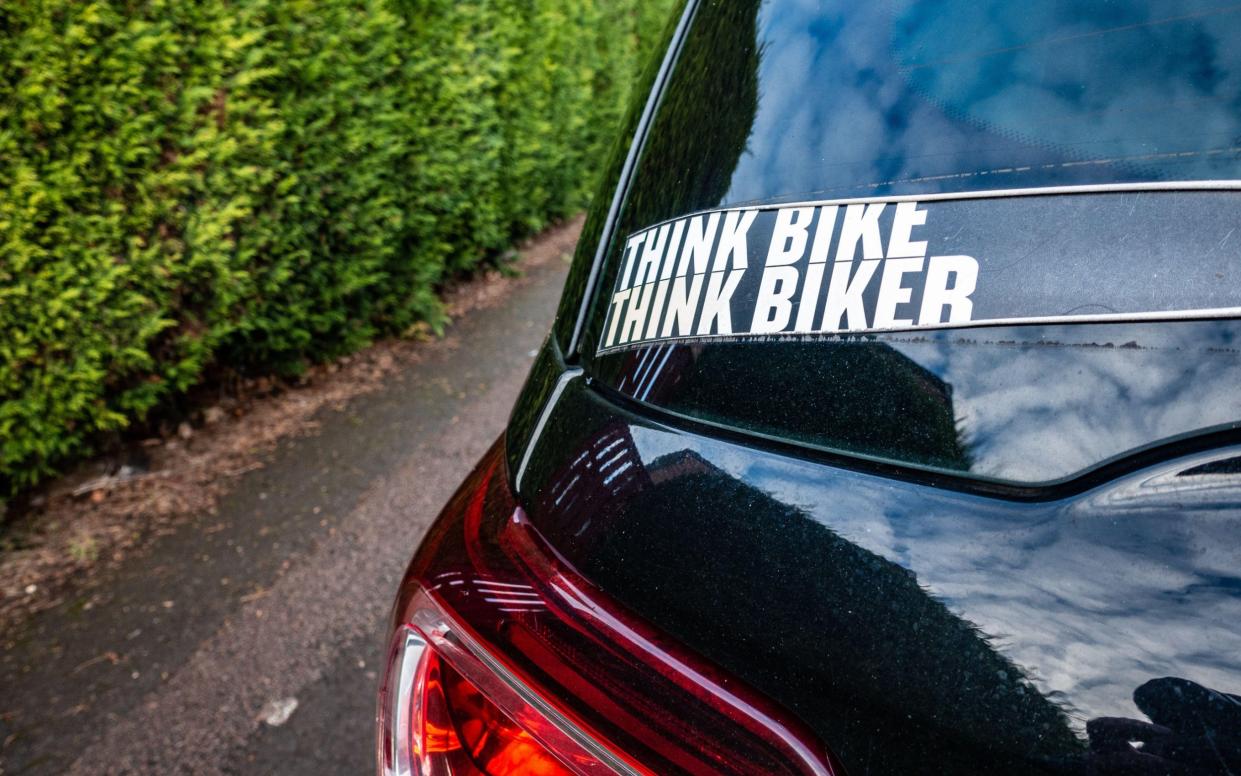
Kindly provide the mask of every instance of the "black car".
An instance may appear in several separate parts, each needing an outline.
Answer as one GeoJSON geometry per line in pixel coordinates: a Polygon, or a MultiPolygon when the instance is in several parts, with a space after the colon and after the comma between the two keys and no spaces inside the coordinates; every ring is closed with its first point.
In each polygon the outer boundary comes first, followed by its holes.
{"type": "Polygon", "coordinates": [[[703,0],[686,4],[664,33],[666,55],[646,73],[648,99],[634,109],[586,224],[556,322],[505,431],[426,536],[399,591],[379,716],[380,774],[1241,774],[1241,654],[1241,6],[1219,0],[925,0],[703,0]]]}

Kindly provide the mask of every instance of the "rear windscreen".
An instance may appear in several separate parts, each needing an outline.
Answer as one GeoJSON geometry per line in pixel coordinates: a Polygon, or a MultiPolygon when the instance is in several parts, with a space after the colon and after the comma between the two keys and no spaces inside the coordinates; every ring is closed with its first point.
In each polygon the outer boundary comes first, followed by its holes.
{"type": "Polygon", "coordinates": [[[1229,191],[1241,160],[1241,51],[1241,5],[1172,2],[708,2],[698,6],[653,117],[602,268],[583,342],[588,366],[611,389],[697,420],[834,451],[1011,482],[1036,483],[1071,478],[1135,449],[1236,426],[1241,417],[1241,193],[1229,191]]]}
{"type": "Polygon", "coordinates": [[[876,0],[872,2],[707,0],[698,9],[645,151],[644,185],[676,186],[662,197],[677,204],[679,213],[642,211],[644,225],[691,210],[745,202],[967,191],[1087,183],[1238,178],[1241,118],[1241,5],[1215,0],[1114,0],[1106,3],[1075,0],[876,0]]]}

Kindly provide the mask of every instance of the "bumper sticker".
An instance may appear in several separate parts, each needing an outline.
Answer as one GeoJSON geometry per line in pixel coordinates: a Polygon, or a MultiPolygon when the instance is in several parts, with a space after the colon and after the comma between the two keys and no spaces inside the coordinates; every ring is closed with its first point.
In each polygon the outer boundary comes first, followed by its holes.
{"type": "Polygon", "coordinates": [[[607,305],[600,352],[671,340],[810,338],[842,334],[1007,324],[1241,316],[1238,270],[1241,265],[1241,236],[1232,242],[1233,219],[1203,206],[1219,192],[1168,200],[1168,194],[1137,193],[1091,197],[1029,197],[936,201],[883,201],[797,204],[711,211],[667,221],[634,233],[625,240],[607,305]]]}

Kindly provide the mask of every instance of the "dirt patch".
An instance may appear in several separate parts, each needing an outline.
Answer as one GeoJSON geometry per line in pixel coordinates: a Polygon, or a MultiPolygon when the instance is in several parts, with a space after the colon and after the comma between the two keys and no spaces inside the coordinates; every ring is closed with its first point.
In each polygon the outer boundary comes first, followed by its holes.
{"type": "MultiPolygon", "coordinates": [[[[340,407],[350,400],[379,388],[390,374],[420,360],[429,332],[414,330],[407,339],[385,340],[335,362],[312,367],[294,383],[266,378],[250,380],[237,391],[214,404],[196,409],[190,419],[162,437],[154,437],[123,453],[86,462],[71,473],[45,486],[0,538],[0,632],[36,611],[52,607],[88,582],[100,570],[146,548],[151,539],[191,516],[214,513],[219,499],[243,473],[264,467],[263,457],[283,438],[313,434],[319,427],[314,415],[326,407],[340,407]]],[[[542,233],[518,248],[516,259],[502,271],[492,270],[449,289],[444,296],[450,318],[500,303],[529,270],[571,255],[583,222],[580,217],[542,233]]]]}

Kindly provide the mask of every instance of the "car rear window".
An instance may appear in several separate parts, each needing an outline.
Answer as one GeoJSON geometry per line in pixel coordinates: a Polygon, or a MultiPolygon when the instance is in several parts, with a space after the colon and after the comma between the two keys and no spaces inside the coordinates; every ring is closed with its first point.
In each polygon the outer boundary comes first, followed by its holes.
{"type": "Polygon", "coordinates": [[[582,342],[587,367],[614,391],[696,420],[848,454],[1024,485],[1065,480],[1146,446],[1234,427],[1241,418],[1241,276],[1240,193],[1232,192],[1241,158],[1241,49],[1241,6],[1204,2],[771,2],[700,2],[653,117],[607,252],[582,342]]]}
{"type": "Polygon", "coordinates": [[[1171,0],[1030,0],[877,0],[873,2],[706,0],[699,8],[646,149],[642,180],[676,186],[678,213],[641,212],[645,223],[720,204],[1114,182],[1237,178],[1241,137],[1241,11],[1236,3],[1171,0]]]}

